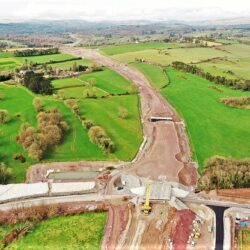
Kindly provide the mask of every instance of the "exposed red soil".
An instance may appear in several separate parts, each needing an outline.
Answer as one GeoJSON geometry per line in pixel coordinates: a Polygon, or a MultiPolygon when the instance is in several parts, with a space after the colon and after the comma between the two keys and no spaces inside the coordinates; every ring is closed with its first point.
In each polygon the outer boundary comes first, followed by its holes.
{"type": "Polygon", "coordinates": [[[185,166],[180,170],[178,174],[179,180],[180,183],[184,185],[191,186],[192,186],[196,185],[198,177],[197,170],[194,166],[191,166],[187,164],[185,164],[185,166]]]}
{"type": "Polygon", "coordinates": [[[187,248],[187,244],[188,238],[191,232],[192,228],[192,223],[195,218],[195,214],[190,210],[180,210],[182,211],[177,211],[174,219],[174,223],[172,226],[172,238],[174,250],[184,250],[187,248]]]}
{"type": "Polygon", "coordinates": [[[109,208],[108,216],[104,235],[101,247],[101,249],[105,249],[112,250],[116,248],[118,240],[121,234],[125,229],[128,221],[129,206],[128,204],[125,204],[121,205],[111,205],[109,208]]]}

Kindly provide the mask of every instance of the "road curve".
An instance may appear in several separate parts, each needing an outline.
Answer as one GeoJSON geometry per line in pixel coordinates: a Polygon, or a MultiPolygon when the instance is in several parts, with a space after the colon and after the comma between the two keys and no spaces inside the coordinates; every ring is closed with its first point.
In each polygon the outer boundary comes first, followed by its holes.
{"type": "MultiPolygon", "coordinates": [[[[196,169],[190,165],[191,153],[185,129],[180,117],[172,107],[150,84],[146,77],[141,72],[134,68],[129,67],[123,64],[103,55],[97,50],[93,50],[76,47],[65,46],[60,48],[62,52],[74,55],[78,57],[82,57],[90,59],[100,64],[110,68],[122,75],[129,80],[134,83],[139,87],[139,92],[141,104],[141,115],[144,135],[147,141],[143,149],[138,154],[135,160],[121,171],[119,172],[134,174],[143,177],[149,177],[152,179],[156,179],[160,176],[166,176],[169,181],[181,182],[186,185],[195,185],[197,178],[196,169]],[[154,123],[149,122],[148,119],[152,115],[165,116],[172,117],[174,121],[173,123],[160,122],[154,123]],[[185,170],[185,176],[179,179],[179,172],[185,170]]],[[[112,186],[117,176],[116,176],[110,181],[109,188],[109,193],[112,192],[112,186]]]]}

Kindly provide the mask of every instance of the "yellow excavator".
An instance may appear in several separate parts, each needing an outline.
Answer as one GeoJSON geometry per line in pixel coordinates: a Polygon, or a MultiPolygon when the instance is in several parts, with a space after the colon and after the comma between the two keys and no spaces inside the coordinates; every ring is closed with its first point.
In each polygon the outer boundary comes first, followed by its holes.
{"type": "Polygon", "coordinates": [[[143,206],[142,205],[142,210],[144,214],[145,215],[149,215],[150,211],[151,213],[150,198],[150,184],[149,180],[147,180],[146,185],[145,198],[145,202],[143,206]]]}

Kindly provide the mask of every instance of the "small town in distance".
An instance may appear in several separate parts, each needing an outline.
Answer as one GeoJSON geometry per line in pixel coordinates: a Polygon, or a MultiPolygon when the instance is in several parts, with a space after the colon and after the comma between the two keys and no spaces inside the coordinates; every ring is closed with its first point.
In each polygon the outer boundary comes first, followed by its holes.
{"type": "Polygon", "coordinates": [[[0,12],[0,249],[93,250],[99,249],[106,250],[246,250],[250,249],[250,52],[250,4],[242,0],[237,4],[228,2],[227,9],[221,0],[202,3],[190,0],[193,16],[187,14],[189,9],[184,3],[181,8],[175,3],[156,0],[157,6],[163,10],[158,12],[154,4],[134,2],[134,9],[130,0],[118,6],[114,0],[106,0],[101,3],[72,0],[75,4],[62,0],[61,7],[55,10],[56,18],[51,17],[51,10],[57,1],[28,3],[29,13],[16,0],[12,0],[20,9],[18,14],[5,3],[0,12]],[[83,6],[85,10],[85,17],[81,17],[83,6]],[[208,13],[205,19],[201,11],[208,13]],[[71,18],[75,14],[79,14],[79,18],[71,18]],[[112,13],[107,10],[112,6],[112,13]],[[221,10],[218,16],[217,8],[221,10]]]}

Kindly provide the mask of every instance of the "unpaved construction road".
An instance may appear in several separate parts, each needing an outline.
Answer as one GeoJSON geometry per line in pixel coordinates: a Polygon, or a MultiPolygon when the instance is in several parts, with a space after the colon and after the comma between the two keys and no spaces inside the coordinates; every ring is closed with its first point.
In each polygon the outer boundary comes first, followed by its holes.
{"type": "Polygon", "coordinates": [[[191,157],[191,153],[183,122],[175,110],[171,106],[150,84],[144,75],[136,69],[127,66],[101,54],[99,51],[75,47],[68,47],[66,46],[61,48],[62,52],[74,55],[78,57],[82,57],[90,59],[110,68],[122,75],[139,87],[139,91],[141,103],[141,116],[143,124],[143,129],[144,135],[147,141],[143,149],[139,151],[136,159],[116,176],[109,182],[109,187],[108,192],[112,192],[113,183],[117,178],[120,173],[133,174],[143,177],[149,177],[152,179],[158,179],[159,176],[166,176],[167,180],[179,182],[186,185],[195,185],[197,178],[196,168],[190,165],[191,157]],[[150,116],[161,116],[172,117],[175,122],[159,122],[153,123],[148,120],[150,116]]]}

